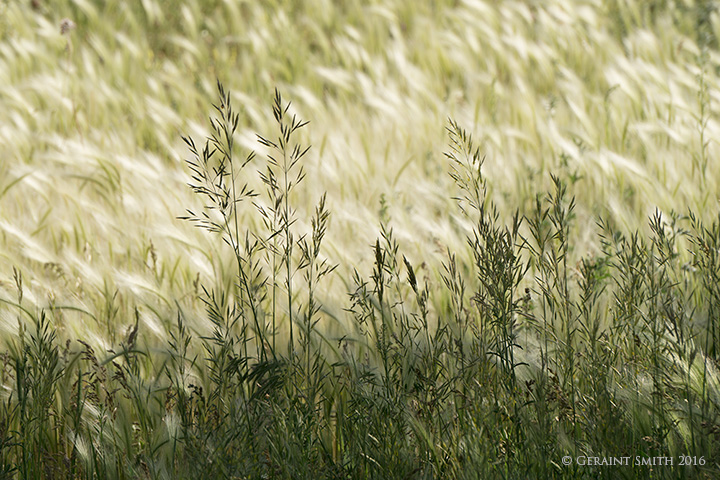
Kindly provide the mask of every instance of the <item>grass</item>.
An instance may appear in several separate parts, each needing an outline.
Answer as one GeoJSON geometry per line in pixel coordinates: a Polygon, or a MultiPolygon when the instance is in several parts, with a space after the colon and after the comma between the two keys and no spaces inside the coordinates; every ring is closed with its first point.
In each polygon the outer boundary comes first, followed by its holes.
{"type": "Polygon", "coordinates": [[[0,329],[4,338],[0,363],[0,478],[713,478],[720,466],[718,343],[720,217],[717,208],[717,70],[716,13],[711,2],[502,2],[378,2],[370,7],[358,2],[107,2],[75,1],[47,5],[42,2],[0,4],[3,173],[1,179],[0,329]],[[627,465],[589,466],[596,458],[630,459],[627,465]]]}

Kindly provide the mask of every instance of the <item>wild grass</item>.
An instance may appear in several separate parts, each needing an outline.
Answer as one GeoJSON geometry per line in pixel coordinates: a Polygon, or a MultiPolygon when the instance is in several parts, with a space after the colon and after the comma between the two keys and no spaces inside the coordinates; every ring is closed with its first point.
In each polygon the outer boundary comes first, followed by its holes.
{"type": "Polygon", "coordinates": [[[717,208],[717,15],[711,2],[432,2],[198,2],[74,2],[0,2],[0,146],[5,154],[0,164],[0,332],[0,476],[12,478],[618,478],[712,478],[720,466],[718,343],[720,217],[717,208]],[[632,457],[625,467],[578,466],[579,458],[632,457]],[[634,465],[636,458],[670,457],[675,465],[634,465]]]}

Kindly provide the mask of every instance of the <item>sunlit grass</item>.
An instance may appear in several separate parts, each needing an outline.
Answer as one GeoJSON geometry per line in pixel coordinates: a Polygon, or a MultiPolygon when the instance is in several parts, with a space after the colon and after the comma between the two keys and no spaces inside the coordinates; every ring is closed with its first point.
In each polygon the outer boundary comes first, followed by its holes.
{"type": "MultiPolygon", "coordinates": [[[[716,35],[720,19],[711,2],[613,1],[328,1],[74,1],[0,2],[0,317],[0,335],[12,341],[44,311],[61,344],[72,338],[71,356],[85,350],[82,376],[111,366],[95,364],[112,350],[125,360],[100,383],[108,390],[79,413],[86,425],[127,441],[126,451],[145,452],[190,419],[210,429],[223,398],[246,402],[238,414],[252,419],[253,386],[239,393],[220,383],[214,401],[192,389],[212,384],[208,371],[190,365],[185,379],[178,365],[212,356],[207,346],[193,345],[182,360],[180,335],[240,340],[262,361],[270,336],[274,363],[262,364],[257,379],[276,379],[288,393],[315,399],[325,413],[303,433],[304,445],[257,444],[249,465],[235,466],[251,476],[266,458],[289,458],[288,466],[325,464],[363,478],[397,463],[399,472],[413,473],[415,456],[427,459],[425,474],[461,476],[452,461],[483,472],[499,455],[483,440],[481,401],[466,419],[479,427],[447,445],[431,440],[443,431],[422,408],[408,421],[389,399],[418,372],[433,386],[445,375],[466,386],[471,378],[489,378],[494,405],[503,405],[533,380],[555,406],[544,406],[536,389],[532,431],[522,440],[544,445],[559,438],[550,425],[558,417],[564,438],[571,438],[577,421],[617,423],[620,438],[628,431],[655,441],[677,426],[674,441],[698,448],[695,415],[708,421],[717,411],[716,365],[703,360],[715,356],[717,298],[699,300],[701,280],[690,275],[695,270],[713,272],[712,248],[677,235],[677,257],[654,244],[649,221],[658,209],[665,221],[693,211],[694,220],[677,220],[699,238],[718,216],[718,55],[716,35]],[[448,117],[474,136],[483,162],[484,195],[498,213],[484,234],[525,216],[512,242],[532,270],[514,289],[531,291],[529,299],[502,312],[496,326],[474,338],[464,309],[477,307],[475,295],[492,276],[477,275],[478,247],[469,242],[479,223],[456,208],[457,187],[448,173],[448,117]],[[232,211],[236,250],[177,217],[203,212],[203,201],[192,192],[185,135],[200,146],[210,133],[218,80],[223,84],[238,116],[233,138],[235,159],[258,152],[236,180],[259,194],[232,211]],[[277,127],[271,108],[275,89],[293,102],[287,113],[311,122],[294,134],[301,145],[313,145],[301,161],[306,178],[284,198],[261,178],[272,150],[277,127]],[[264,221],[257,208],[269,210],[278,198],[292,206],[294,241],[318,228],[320,198],[330,213],[320,255],[286,255],[291,233],[279,218],[264,221]],[[225,314],[243,281],[248,283],[241,305],[257,317],[272,313],[273,323],[238,333],[228,326],[208,324],[208,302],[225,314]],[[556,206],[575,198],[563,245],[540,237],[518,246],[547,228],[542,206],[549,191],[556,206]],[[614,366],[621,353],[654,361],[655,372],[632,363],[607,378],[617,386],[566,383],[589,365],[614,366]],[[172,342],[178,404],[194,405],[190,414],[160,408],[164,359],[152,355],[167,348],[172,342]],[[375,406],[388,415],[397,436],[412,430],[416,445],[375,437],[384,427],[381,414],[364,424],[341,421],[375,406]],[[661,283],[639,287],[623,277],[607,278],[607,260],[619,270],[642,257],[645,276],[661,283]],[[497,352],[473,367],[448,361],[438,349],[459,347],[497,352]],[[596,275],[613,291],[583,312],[580,281],[596,275]],[[138,426],[110,422],[112,388],[130,391],[126,418],[140,418],[138,426]],[[664,340],[657,323],[671,310],[690,323],[664,340]],[[588,393],[629,406],[625,414],[647,422],[647,432],[598,402],[588,393]],[[672,365],[669,382],[687,387],[683,392],[655,391],[660,365],[672,365]],[[373,314],[389,331],[364,337],[355,321],[373,314]],[[264,242],[255,257],[242,257],[246,231],[264,242]],[[381,276],[384,267],[394,300],[372,298],[381,276]],[[239,264],[265,261],[256,278],[238,279],[239,264]],[[364,376],[365,353],[371,365],[386,369],[377,385],[364,376]],[[648,251],[625,259],[637,229],[648,251]],[[398,247],[394,267],[378,265],[378,253],[398,247]],[[627,305],[622,327],[615,327],[614,298],[627,305]],[[338,267],[316,284],[321,261],[338,267]],[[449,314],[448,336],[429,337],[449,314]],[[288,361],[297,376],[275,378],[288,361]],[[336,360],[353,375],[337,381],[336,360]],[[656,334],[638,340],[650,350],[635,350],[633,335],[656,334]],[[661,306],[641,303],[650,293],[665,301],[661,306]],[[139,405],[144,396],[153,397],[152,413],[139,405]],[[443,365],[447,372],[413,364],[417,361],[443,365]],[[514,357],[515,334],[527,348],[514,357]],[[197,405],[204,400],[219,402],[215,411],[197,405]],[[370,448],[379,456],[355,465],[370,448]],[[140,383],[123,385],[118,370],[140,383]],[[702,249],[708,264],[692,267],[702,249]],[[688,286],[678,298],[669,284],[688,286]],[[139,332],[133,343],[128,336],[138,320],[139,332]],[[598,330],[573,331],[568,322],[598,330]],[[553,175],[568,187],[563,198],[553,175]],[[657,418],[637,413],[652,406],[657,418]],[[410,268],[417,279],[414,287],[407,283],[410,268]],[[323,450],[329,458],[303,457],[323,450]],[[310,277],[301,271],[313,259],[310,277]],[[669,266],[648,261],[654,254],[669,266]],[[550,335],[557,351],[543,343],[550,335]],[[620,347],[608,353],[604,341],[620,347]],[[563,275],[549,266],[563,264],[563,275]],[[687,341],[672,336],[693,333],[687,341]]],[[[92,440],[69,431],[57,436],[69,459],[74,447],[85,474],[119,468],[109,453],[101,466],[92,440]]],[[[274,404],[270,432],[299,428],[311,415],[286,399],[274,404]]],[[[510,453],[521,409],[492,417],[509,430],[500,450],[510,453]]],[[[80,390],[67,376],[59,390],[66,407],[80,390]]],[[[176,461],[163,457],[146,475],[172,474],[176,461]]],[[[263,473],[285,477],[292,474],[276,464],[263,473]]],[[[187,442],[210,448],[205,432],[187,442]]],[[[656,451],[683,452],[682,445],[668,444],[656,451]]],[[[3,376],[4,400],[10,398],[11,380],[3,376]]],[[[127,475],[142,474],[143,456],[127,475]]]]}

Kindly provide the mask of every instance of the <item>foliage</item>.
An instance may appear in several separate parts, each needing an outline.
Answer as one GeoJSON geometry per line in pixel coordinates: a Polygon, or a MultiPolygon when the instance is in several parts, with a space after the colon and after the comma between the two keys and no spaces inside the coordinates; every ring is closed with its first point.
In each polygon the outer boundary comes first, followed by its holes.
{"type": "Polygon", "coordinates": [[[717,213],[716,16],[712,2],[482,2],[245,2],[0,2],[1,143],[6,160],[0,160],[0,303],[0,478],[712,478],[720,467],[720,330],[720,217],[717,213]],[[581,459],[629,459],[625,466],[580,465],[581,459]],[[233,83],[233,92],[217,81],[218,101],[208,108],[214,76],[233,83]],[[264,108],[268,85],[275,85],[271,116],[264,108]],[[443,163],[438,145],[449,141],[443,163]]]}

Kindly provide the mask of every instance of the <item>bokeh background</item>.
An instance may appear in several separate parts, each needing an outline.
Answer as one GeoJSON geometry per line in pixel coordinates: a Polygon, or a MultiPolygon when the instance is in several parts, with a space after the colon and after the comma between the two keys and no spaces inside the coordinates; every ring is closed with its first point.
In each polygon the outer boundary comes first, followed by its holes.
{"type": "MultiPolygon", "coordinates": [[[[464,244],[470,227],[451,198],[458,194],[449,176],[447,121],[451,117],[472,134],[484,157],[489,194],[503,216],[526,212],[551,186],[550,173],[564,178],[577,204],[573,246],[578,256],[598,249],[596,221],[601,217],[621,231],[643,230],[656,206],[664,213],[693,211],[704,219],[714,219],[718,211],[718,29],[720,22],[715,2],[670,0],[424,1],[378,0],[171,1],[5,0],[0,2],[0,294],[6,301],[18,301],[18,274],[22,276],[25,308],[73,307],[55,311],[57,331],[108,347],[134,322],[133,308],[138,305],[146,335],[164,337],[164,322],[179,307],[200,317],[199,288],[233,275],[225,266],[232,254],[218,238],[177,219],[189,209],[202,210],[202,200],[190,191],[185,134],[201,145],[208,133],[219,80],[229,91],[240,120],[236,141],[238,159],[259,151],[244,181],[261,192],[262,184],[252,172],[267,162],[255,134],[272,137],[276,133],[271,107],[275,88],[292,104],[291,111],[310,123],[298,133],[301,143],[313,146],[303,162],[307,177],[293,196],[300,230],[308,231],[310,214],[324,191],[332,216],[322,255],[339,267],[321,288],[327,315],[342,316],[353,268],[369,274],[381,221],[391,227],[404,252],[432,283],[448,249],[471,258],[464,244]]],[[[18,328],[17,311],[3,307],[0,311],[1,335],[13,334],[18,328]]],[[[260,225],[257,213],[249,203],[244,223],[249,228],[260,225]]]]}

